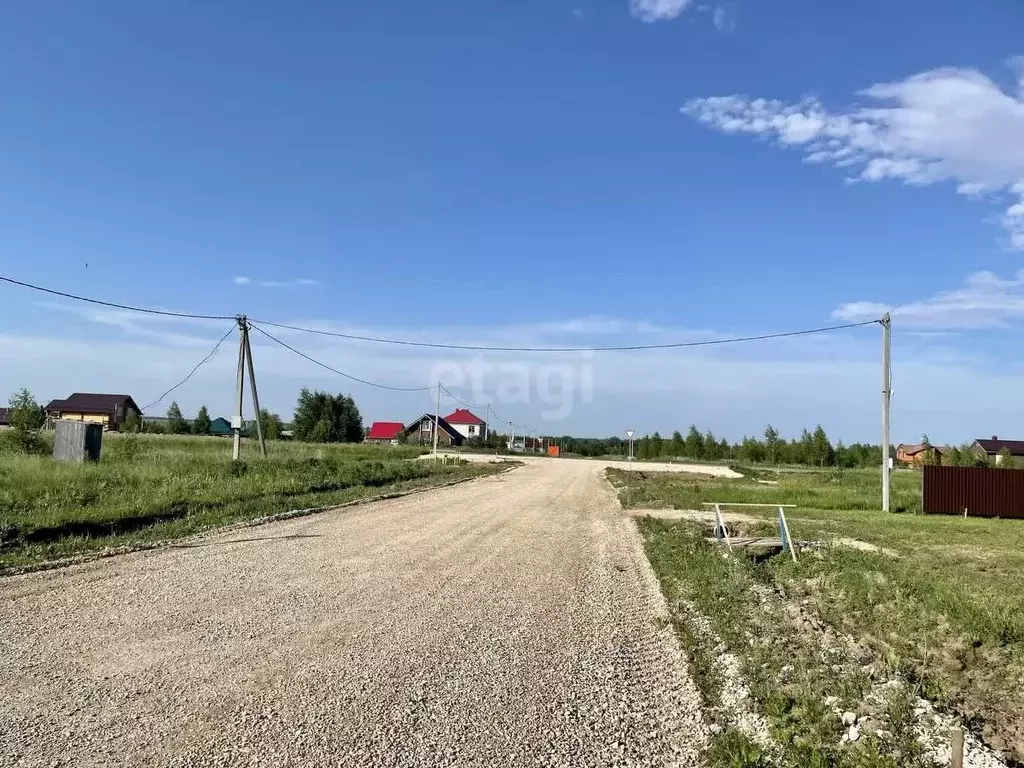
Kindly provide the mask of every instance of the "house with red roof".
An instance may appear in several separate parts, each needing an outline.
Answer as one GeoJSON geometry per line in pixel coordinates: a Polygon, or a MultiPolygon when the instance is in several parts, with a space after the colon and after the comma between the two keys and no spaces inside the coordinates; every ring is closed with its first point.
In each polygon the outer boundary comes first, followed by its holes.
{"type": "Polygon", "coordinates": [[[388,443],[397,444],[399,436],[405,428],[404,422],[392,422],[374,421],[365,437],[365,442],[380,443],[388,443]]]}
{"type": "Polygon", "coordinates": [[[477,439],[482,439],[486,434],[486,422],[467,409],[458,409],[444,418],[444,421],[461,434],[464,438],[472,440],[477,439]]]}

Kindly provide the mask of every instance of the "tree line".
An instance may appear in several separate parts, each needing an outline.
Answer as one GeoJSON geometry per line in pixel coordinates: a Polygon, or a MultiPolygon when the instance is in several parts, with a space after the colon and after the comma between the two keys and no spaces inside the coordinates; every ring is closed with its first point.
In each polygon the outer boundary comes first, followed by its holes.
{"type": "MultiPolygon", "coordinates": [[[[856,468],[880,465],[882,456],[881,446],[858,443],[846,445],[841,441],[832,442],[820,424],[812,430],[804,429],[798,439],[785,440],[774,426],[768,425],[761,437],[746,436],[739,442],[730,442],[724,438],[718,438],[709,430],[702,432],[695,425],[691,425],[685,436],[679,430],[664,438],[658,431],[634,440],[634,454],[638,459],[681,458],[712,461],[732,460],[753,463],[791,464],[826,467],[856,468]]],[[[561,446],[562,452],[592,457],[611,455],[626,456],[628,452],[628,441],[620,437],[601,438],[578,438],[564,436],[551,441],[561,446]]]]}
{"type": "MultiPolygon", "coordinates": [[[[278,414],[261,407],[259,418],[264,437],[269,440],[283,439],[285,430],[290,428],[294,439],[306,442],[360,442],[363,438],[363,422],[358,408],[351,396],[303,388],[300,392],[291,424],[287,426],[278,414]]],[[[178,404],[173,401],[167,410],[165,421],[141,421],[135,413],[129,414],[122,423],[122,431],[129,432],[206,435],[211,434],[212,423],[207,406],[202,405],[191,422],[185,419],[178,404]]],[[[243,436],[257,437],[256,421],[245,424],[243,436]]]]}

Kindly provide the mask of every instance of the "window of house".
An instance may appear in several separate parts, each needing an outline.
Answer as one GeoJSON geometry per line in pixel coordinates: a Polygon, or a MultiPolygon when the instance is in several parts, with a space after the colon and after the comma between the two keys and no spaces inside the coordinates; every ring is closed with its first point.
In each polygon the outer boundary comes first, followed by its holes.
{"type": "Polygon", "coordinates": [[[476,426],[474,425],[469,425],[468,430],[468,434],[472,435],[476,433],[476,426]]]}
{"type": "Polygon", "coordinates": [[[421,425],[421,431],[430,433],[432,423],[428,420],[424,420],[421,425]]]}

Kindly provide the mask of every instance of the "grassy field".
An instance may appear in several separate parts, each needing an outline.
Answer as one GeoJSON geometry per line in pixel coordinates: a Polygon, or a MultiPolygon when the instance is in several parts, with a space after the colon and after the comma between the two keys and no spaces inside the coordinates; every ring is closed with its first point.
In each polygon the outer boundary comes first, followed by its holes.
{"type": "Polygon", "coordinates": [[[103,456],[97,464],[59,465],[47,457],[0,453],[0,568],[44,561],[125,544],[180,537],[229,522],[251,519],[291,510],[345,502],[394,490],[401,490],[495,471],[495,465],[443,465],[413,460],[425,451],[417,447],[365,445],[320,445],[284,442],[269,443],[270,456],[265,460],[251,441],[243,444],[243,462],[231,462],[229,439],[109,434],[104,437],[103,456]]]}
{"type": "MultiPolygon", "coordinates": [[[[625,507],[699,509],[702,501],[799,504],[786,512],[793,537],[827,544],[805,554],[795,565],[785,556],[758,562],[742,555],[726,559],[706,539],[709,529],[690,523],[643,519],[641,525],[649,555],[670,601],[695,604],[711,621],[729,647],[746,660],[744,667],[757,703],[769,716],[786,751],[786,765],[928,765],[908,736],[894,752],[895,741],[868,740],[839,749],[840,728],[833,713],[822,707],[823,696],[842,690],[846,706],[856,711],[879,678],[904,679],[912,692],[957,715],[1016,766],[1024,757],[1024,521],[882,513],[878,508],[880,490],[877,472],[860,470],[781,473],[755,472],[741,480],[608,470],[625,507]],[[863,655],[854,669],[837,672],[814,638],[824,632],[854,656],[863,655]],[[828,758],[822,763],[811,762],[799,747],[811,744],[828,758]],[[760,653],[750,645],[749,634],[765,638],[773,653],[760,653]],[[866,551],[837,543],[844,540],[873,544],[885,551],[866,551]],[[779,671],[783,662],[796,667],[791,685],[779,671]],[[807,631],[807,617],[818,632],[807,631]]],[[[894,475],[894,507],[918,510],[919,474],[899,471],[894,475]]],[[[739,525],[755,533],[773,534],[775,510],[736,506],[735,511],[763,521],[739,525]]]]}

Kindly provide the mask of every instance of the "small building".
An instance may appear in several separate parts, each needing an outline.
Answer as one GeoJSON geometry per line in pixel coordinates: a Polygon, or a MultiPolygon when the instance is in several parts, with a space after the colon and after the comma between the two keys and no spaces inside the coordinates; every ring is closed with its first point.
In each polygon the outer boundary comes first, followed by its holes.
{"type": "Polygon", "coordinates": [[[223,417],[217,417],[210,422],[210,434],[214,436],[232,436],[233,432],[230,421],[223,417]]]}
{"type": "Polygon", "coordinates": [[[935,463],[941,464],[943,457],[949,453],[951,449],[946,446],[937,446],[921,443],[916,444],[901,444],[897,446],[896,459],[906,465],[913,466],[921,466],[925,464],[929,449],[934,455],[935,463]]]}
{"type": "Polygon", "coordinates": [[[466,439],[473,439],[482,438],[486,431],[486,423],[481,419],[467,409],[458,409],[443,419],[466,439]]]}
{"type": "MultiPolygon", "coordinates": [[[[433,445],[435,416],[431,414],[425,414],[404,428],[409,443],[424,445],[433,445]]],[[[443,418],[436,419],[438,431],[438,446],[449,447],[462,445],[465,437],[443,418]]]]}
{"type": "Polygon", "coordinates": [[[993,464],[999,464],[1001,460],[1001,454],[1004,448],[1008,450],[1011,456],[1015,459],[1024,458],[1024,440],[1004,440],[994,435],[988,439],[976,439],[970,447],[971,452],[980,457],[987,457],[993,464]]]}
{"type": "Polygon", "coordinates": [[[399,441],[399,437],[405,429],[405,425],[401,422],[389,422],[375,421],[372,425],[365,437],[366,442],[383,444],[384,443],[397,444],[399,441]]]}
{"type": "Polygon", "coordinates": [[[0,428],[8,427],[10,426],[9,415],[9,409],[5,407],[0,407],[0,428]]]}
{"type": "Polygon", "coordinates": [[[123,394],[74,393],[66,399],[62,400],[52,400],[45,408],[47,420],[51,423],[57,419],[74,420],[101,424],[106,431],[119,431],[124,420],[129,413],[133,413],[140,421],[143,414],[131,396],[123,394]]]}

